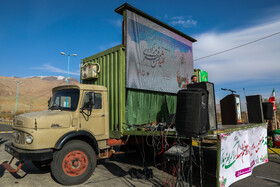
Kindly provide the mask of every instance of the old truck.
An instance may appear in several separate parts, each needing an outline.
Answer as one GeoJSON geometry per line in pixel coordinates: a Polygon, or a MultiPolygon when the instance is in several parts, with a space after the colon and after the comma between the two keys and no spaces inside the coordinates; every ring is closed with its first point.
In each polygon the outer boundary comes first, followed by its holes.
{"type": "MultiPolygon", "coordinates": [[[[167,32],[162,37],[160,33],[150,33],[164,39],[146,40],[151,42],[158,41],[150,47],[146,46],[143,52],[143,63],[136,74],[132,74],[127,65],[133,61],[129,51],[128,40],[122,44],[102,52],[83,59],[81,63],[81,84],[60,86],[53,88],[48,110],[46,111],[24,114],[16,116],[13,124],[14,136],[13,142],[5,145],[5,150],[21,162],[16,170],[11,167],[11,162],[2,164],[9,172],[18,172],[25,160],[31,160],[36,167],[43,169],[50,168],[52,174],[59,183],[66,185],[80,184],[87,180],[92,174],[96,166],[97,158],[107,158],[114,154],[113,146],[122,145],[127,142],[130,135],[141,137],[151,135],[145,131],[145,127],[159,123],[163,124],[167,121],[168,115],[176,113],[176,90],[183,88],[190,82],[190,76],[194,74],[191,43],[196,40],[144,13],[126,4],[115,10],[126,18],[129,14],[128,10],[158,25],[165,30],[171,30],[173,35],[167,32]],[[135,89],[135,85],[128,86],[127,80],[129,80],[128,74],[140,76],[142,84],[149,89],[135,89]],[[159,89],[177,88],[172,92],[168,92],[153,90],[154,85],[147,85],[153,80],[148,77],[153,73],[156,82],[164,83],[159,85],[155,84],[159,89]],[[148,72],[148,62],[153,71],[148,72]],[[163,42],[161,46],[155,47],[158,42],[163,42]],[[184,43],[177,42],[181,39],[184,43]],[[185,69],[186,64],[190,69],[185,69]],[[183,70],[189,71],[188,75],[183,70]]],[[[204,76],[199,78],[207,81],[207,73],[203,72],[204,76]]],[[[194,72],[199,77],[199,69],[194,72]]]]}
{"type": "Polygon", "coordinates": [[[147,92],[125,89],[124,78],[125,71],[117,71],[124,70],[124,59],[125,47],[121,45],[84,59],[86,63],[89,59],[98,60],[101,68],[99,78],[92,82],[89,80],[83,80],[84,84],[59,86],[52,89],[53,94],[49,102],[49,110],[45,111],[22,114],[15,117],[13,127],[14,141],[5,145],[5,150],[21,162],[17,170],[10,167],[11,163],[3,163],[3,166],[11,172],[18,172],[25,160],[31,160],[35,166],[41,169],[46,169],[50,168],[52,174],[56,180],[62,184],[68,185],[79,184],[87,180],[92,174],[96,166],[97,159],[108,158],[115,152],[112,146],[123,145],[131,134],[139,137],[151,135],[143,129],[141,124],[148,124],[157,120],[165,123],[167,115],[175,113],[176,105],[176,95],[153,92],[147,92]],[[102,59],[112,59],[116,59],[115,66],[106,69],[105,63],[113,63],[110,60],[102,62],[102,59]],[[137,103],[138,100],[149,101],[141,104],[137,103]],[[154,110],[154,112],[144,111],[148,108],[154,110]],[[114,75],[120,79],[118,81],[115,77],[109,75],[114,75]],[[166,105],[166,108],[162,109],[162,105],[166,105]],[[151,103],[151,98],[156,99],[151,103]]]}

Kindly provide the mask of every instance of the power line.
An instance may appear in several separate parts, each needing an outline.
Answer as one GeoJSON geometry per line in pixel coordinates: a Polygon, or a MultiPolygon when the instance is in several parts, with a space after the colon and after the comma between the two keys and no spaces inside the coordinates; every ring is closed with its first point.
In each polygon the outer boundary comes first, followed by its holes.
{"type": "Polygon", "coordinates": [[[209,55],[193,60],[196,61],[207,58],[220,54],[236,49],[250,44],[263,40],[276,35],[279,34],[280,34],[280,32],[275,32],[277,33],[272,34],[256,40],[240,45],[226,50],[222,51],[209,55]]]}
{"type": "MultiPolygon", "coordinates": [[[[267,90],[270,88],[265,88],[259,87],[258,89],[252,89],[254,90],[250,89],[249,90],[246,86],[245,89],[246,87],[246,92],[249,91],[249,92],[254,91],[272,91],[273,89],[273,88],[277,90],[280,89],[280,87],[271,86],[271,90],[267,90]]],[[[235,88],[234,90],[238,92],[240,92],[244,89],[242,88],[235,88]]],[[[225,92],[223,90],[219,90],[218,88],[217,92],[225,92]]],[[[255,87],[256,88],[257,88],[257,86],[255,87]]],[[[254,88],[254,87],[250,87],[253,88],[254,88]]]]}

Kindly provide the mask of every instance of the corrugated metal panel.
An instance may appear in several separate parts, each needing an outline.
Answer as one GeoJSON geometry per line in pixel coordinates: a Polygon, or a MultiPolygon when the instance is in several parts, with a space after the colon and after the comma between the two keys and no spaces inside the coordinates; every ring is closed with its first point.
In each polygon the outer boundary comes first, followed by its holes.
{"type": "Polygon", "coordinates": [[[101,69],[98,79],[87,80],[83,80],[82,83],[87,84],[91,84],[107,86],[108,90],[108,95],[109,115],[110,137],[119,138],[124,129],[122,127],[125,123],[126,118],[125,113],[125,97],[126,99],[125,92],[125,47],[122,45],[120,45],[107,50],[84,59],[83,58],[83,63],[91,62],[95,63],[95,62],[99,64],[101,69]]]}

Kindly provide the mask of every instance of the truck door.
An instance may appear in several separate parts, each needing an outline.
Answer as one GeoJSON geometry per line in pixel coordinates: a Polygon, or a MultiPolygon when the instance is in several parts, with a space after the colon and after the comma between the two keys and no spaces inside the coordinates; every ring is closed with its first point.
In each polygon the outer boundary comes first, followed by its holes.
{"type": "Polygon", "coordinates": [[[104,105],[101,92],[84,92],[82,107],[84,111],[80,113],[80,123],[81,129],[84,129],[92,132],[95,136],[100,135],[104,135],[105,133],[105,114],[104,105]],[[88,105],[90,99],[90,95],[93,95],[92,93],[94,93],[94,105],[93,104],[92,109],[90,112],[90,107],[86,105],[88,105]]]}

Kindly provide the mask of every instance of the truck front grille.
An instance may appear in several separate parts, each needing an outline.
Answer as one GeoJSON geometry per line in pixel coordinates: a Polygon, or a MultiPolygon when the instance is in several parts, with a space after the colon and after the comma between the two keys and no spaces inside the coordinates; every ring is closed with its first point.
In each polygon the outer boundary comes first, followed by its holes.
{"type": "Polygon", "coordinates": [[[21,120],[16,120],[15,122],[15,126],[23,126],[23,121],[21,120]]]}
{"type": "Polygon", "coordinates": [[[25,144],[25,137],[24,132],[19,131],[15,131],[14,134],[14,139],[15,143],[20,144],[25,144]]]}

